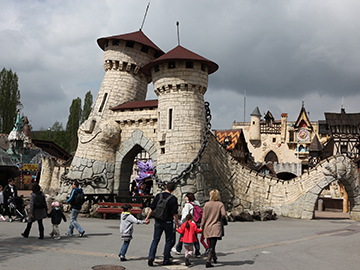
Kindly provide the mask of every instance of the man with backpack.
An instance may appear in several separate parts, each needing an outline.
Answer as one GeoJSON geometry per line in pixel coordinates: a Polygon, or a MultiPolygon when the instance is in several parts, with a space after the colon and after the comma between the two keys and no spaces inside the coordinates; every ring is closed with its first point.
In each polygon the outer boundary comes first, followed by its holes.
{"type": "Polygon", "coordinates": [[[80,225],[77,221],[77,217],[81,209],[82,205],[84,202],[84,195],[83,190],[79,187],[79,183],[75,180],[72,185],[73,189],[71,193],[70,198],[66,200],[66,203],[70,203],[71,205],[71,209],[70,220],[69,229],[67,233],[64,235],[73,236],[73,231],[75,227],[77,229],[79,233],[79,237],[81,237],[84,235],[85,231],[80,225]]]}
{"type": "Polygon", "coordinates": [[[161,238],[162,233],[165,232],[165,241],[164,256],[163,265],[171,265],[172,263],[170,260],[170,251],[173,244],[175,242],[173,230],[174,225],[173,221],[177,230],[179,228],[178,219],[178,201],[176,197],[171,194],[175,189],[175,182],[169,182],[166,187],[166,191],[161,193],[157,194],[150,206],[150,210],[146,218],[148,222],[150,217],[153,213],[155,220],[153,240],[150,247],[148,261],[148,266],[153,266],[154,261],[158,244],[161,238]]]}

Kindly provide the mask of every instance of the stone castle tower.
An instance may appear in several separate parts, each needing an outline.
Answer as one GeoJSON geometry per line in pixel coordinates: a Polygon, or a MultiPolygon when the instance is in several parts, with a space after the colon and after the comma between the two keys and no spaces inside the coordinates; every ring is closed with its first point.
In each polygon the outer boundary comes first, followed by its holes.
{"type": "MultiPolygon", "coordinates": [[[[124,179],[130,174],[126,168],[131,166],[136,153],[142,149],[149,152],[156,166],[159,178],[163,181],[169,181],[183,171],[196,156],[201,146],[204,135],[206,123],[206,116],[204,102],[204,95],[207,89],[208,75],[218,70],[218,65],[182,47],[178,46],[166,54],[144,35],[142,31],[97,39],[99,47],[104,51],[104,68],[106,72],[92,110],[87,121],[82,124],[78,131],[79,144],[68,174],[64,178],[66,183],[63,187],[63,194],[69,191],[71,181],[77,179],[89,194],[127,194],[129,180],[124,179]],[[154,84],[154,90],[158,97],[156,115],[154,119],[154,111],[147,107],[149,103],[145,100],[148,85],[152,80],[154,84]],[[134,132],[145,138],[136,142],[134,132]],[[147,123],[157,124],[150,128],[147,123]],[[144,112],[148,110],[152,116],[144,112]]],[[[199,190],[196,183],[199,179],[194,178],[181,184],[178,196],[190,191],[195,193],[199,190]]],[[[201,159],[200,170],[209,171],[210,160],[205,156],[201,159]]]]}
{"type": "MultiPolygon", "coordinates": [[[[159,175],[163,180],[168,181],[183,171],[196,156],[201,147],[201,143],[204,138],[206,119],[204,101],[204,95],[207,89],[208,81],[208,75],[218,70],[218,65],[190,51],[179,45],[172,50],[153,61],[144,67],[144,73],[152,77],[154,86],[154,90],[158,98],[158,133],[157,166],[159,175]],[[172,168],[170,172],[167,168],[172,168]]],[[[190,192],[195,193],[199,191],[196,186],[191,184],[186,187],[187,191],[181,193],[190,192]]],[[[210,161],[204,158],[200,161],[204,164],[210,164],[210,161]]],[[[197,180],[202,181],[205,179],[198,179],[197,180]]],[[[195,183],[195,179],[191,182],[195,183]]]]}

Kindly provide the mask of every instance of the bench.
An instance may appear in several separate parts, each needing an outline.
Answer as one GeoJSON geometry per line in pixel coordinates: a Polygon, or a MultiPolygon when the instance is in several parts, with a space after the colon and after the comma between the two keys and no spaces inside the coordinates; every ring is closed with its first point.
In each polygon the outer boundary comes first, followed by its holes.
{"type": "MultiPolygon", "coordinates": [[[[106,214],[110,213],[113,214],[121,214],[123,211],[123,209],[121,208],[125,203],[104,202],[103,202],[98,202],[98,204],[99,208],[95,211],[98,213],[103,213],[103,219],[106,219],[106,214]]],[[[132,206],[131,210],[130,210],[133,215],[142,213],[142,208],[141,210],[142,204],[130,203],[131,207],[132,206]]]]}

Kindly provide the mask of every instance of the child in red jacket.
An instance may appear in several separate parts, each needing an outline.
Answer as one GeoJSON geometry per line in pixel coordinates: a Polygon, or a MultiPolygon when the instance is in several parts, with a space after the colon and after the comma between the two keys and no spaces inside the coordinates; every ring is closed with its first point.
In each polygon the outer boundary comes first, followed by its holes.
{"type": "Polygon", "coordinates": [[[200,233],[203,231],[200,229],[198,229],[196,224],[193,220],[193,216],[189,213],[186,217],[186,221],[181,225],[181,228],[177,229],[178,234],[179,233],[184,235],[183,236],[180,241],[183,242],[184,248],[185,246],[185,265],[188,266],[190,265],[189,259],[193,254],[193,250],[194,242],[197,242],[195,235],[196,233],[200,233]]]}

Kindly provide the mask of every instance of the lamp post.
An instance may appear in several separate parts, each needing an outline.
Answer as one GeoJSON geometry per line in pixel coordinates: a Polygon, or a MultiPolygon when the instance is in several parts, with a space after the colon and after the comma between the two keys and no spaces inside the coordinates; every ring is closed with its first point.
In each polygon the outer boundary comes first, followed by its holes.
{"type": "Polygon", "coordinates": [[[299,139],[297,139],[297,176],[300,176],[300,171],[299,156],[299,139]]]}

